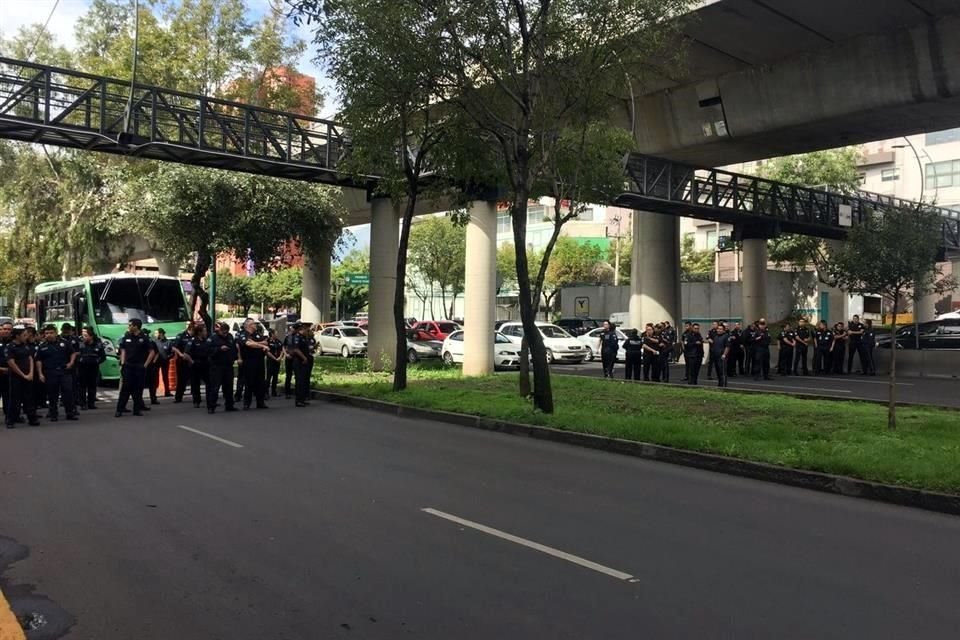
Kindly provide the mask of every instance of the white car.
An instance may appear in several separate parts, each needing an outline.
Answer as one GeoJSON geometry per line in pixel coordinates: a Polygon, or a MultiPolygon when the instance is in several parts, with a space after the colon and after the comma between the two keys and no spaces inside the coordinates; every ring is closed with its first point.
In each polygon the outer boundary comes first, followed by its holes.
{"type": "MultiPolygon", "coordinates": [[[[229,317],[225,318],[218,318],[217,322],[226,322],[230,327],[231,333],[235,334],[242,330],[246,318],[236,317],[229,317]]],[[[266,336],[268,333],[267,327],[261,322],[255,319],[254,321],[257,329],[261,335],[266,336]]]]}
{"type": "MultiPolygon", "coordinates": [[[[548,363],[561,362],[579,364],[583,362],[587,355],[587,349],[582,343],[559,326],[543,322],[536,322],[537,326],[543,339],[548,363]]],[[[521,322],[508,322],[501,326],[500,331],[516,345],[520,345],[523,337],[523,328],[521,322]]]]}
{"type": "MultiPolygon", "coordinates": [[[[520,358],[520,347],[512,342],[508,337],[495,331],[493,340],[494,363],[496,368],[519,368],[520,358]]],[[[464,330],[457,330],[452,333],[444,340],[442,348],[443,359],[446,364],[462,363],[464,358],[464,330]]]]}
{"type": "Polygon", "coordinates": [[[329,353],[338,354],[345,358],[352,356],[358,356],[365,355],[367,351],[367,335],[357,327],[345,327],[331,326],[324,328],[316,337],[320,355],[329,353]]]}
{"type": "MultiPolygon", "coordinates": [[[[600,351],[600,336],[603,331],[602,327],[596,328],[577,338],[587,349],[586,361],[592,361],[600,351]]],[[[618,329],[616,331],[619,343],[619,347],[617,357],[617,361],[625,361],[626,357],[626,352],[623,345],[627,338],[626,334],[618,329]]]]}

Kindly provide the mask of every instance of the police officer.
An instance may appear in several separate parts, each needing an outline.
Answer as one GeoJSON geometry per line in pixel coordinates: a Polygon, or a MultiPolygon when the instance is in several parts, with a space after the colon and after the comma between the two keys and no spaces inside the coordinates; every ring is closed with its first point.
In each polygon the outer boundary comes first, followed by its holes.
{"type": "Polygon", "coordinates": [[[22,326],[15,326],[12,330],[12,339],[5,349],[5,356],[10,385],[10,404],[5,417],[6,428],[13,429],[19,419],[21,407],[26,415],[30,426],[39,426],[34,401],[34,390],[35,368],[33,349],[28,341],[26,329],[22,326]]]}
{"type": "Polygon", "coordinates": [[[745,374],[744,363],[744,332],[740,322],[735,322],[733,329],[729,332],[730,334],[729,344],[730,348],[730,354],[728,358],[728,368],[727,366],[728,377],[734,377],[745,374]]]}
{"type": "Polygon", "coordinates": [[[229,327],[225,322],[215,323],[215,332],[207,340],[210,363],[209,381],[206,398],[208,413],[214,414],[218,399],[222,389],[226,412],[235,411],[234,403],[234,363],[237,359],[237,345],[234,338],[229,332],[229,327]]]}
{"type": "Polygon", "coordinates": [[[235,345],[237,350],[236,363],[235,393],[234,398],[235,402],[239,402],[244,398],[246,382],[245,367],[244,357],[240,349],[241,337],[244,332],[244,325],[241,325],[233,336],[235,345]]]}
{"type": "Polygon", "coordinates": [[[6,362],[5,349],[11,343],[13,326],[12,322],[5,322],[0,325],[0,359],[0,400],[2,400],[4,416],[7,414],[10,404],[10,386],[9,369],[6,362]]]}
{"type": "Polygon", "coordinates": [[[671,326],[669,321],[664,321],[660,331],[661,345],[661,361],[660,365],[661,381],[669,383],[670,379],[670,364],[676,339],[676,334],[675,329],[671,326]]]}
{"type": "Polygon", "coordinates": [[[876,369],[874,357],[874,352],[876,345],[876,335],[871,319],[865,320],[864,332],[862,339],[862,348],[865,360],[864,369],[864,375],[876,376],[876,369]]]}
{"type": "Polygon", "coordinates": [[[793,359],[792,371],[794,375],[799,375],[799,369],[798,365],[802,364],[802,375],[809,376],[807,361],[807,355],[809,346],[814,343],[813,334],[807,322],[806,318],[800,318],[795,335],[794,360],[793,359]]]}
{"type": "Polygon", "coordinates": [[[651,371],[653,375],[653,380],[659,382],[660,341],[658,336],[656,336],[654,328],[652,324],[648,323],[645,328],[645,332],[643,338],[643,381],[651,381],[651,371]]]}
{"type": "Polygon", "coordinates": [[[206,392],[210,382],[210,362],[209,357],[210,351],[206,326],[201,323],[196,323],[186,345],[186,355],[190,364],[189,372],[193,405],[198,409],[201,405],[201,394],[206,392]]]}
{"type": "Polygon", "coordinates": [[[796,334],[792,329],[790,323],[785,323],[781,330],[779,338],[779,350],[777,371],[778,375],[788,376],[792,371],[794,356],[794,349],[796,342],[796,334]]]}
{"type": "Polygon", "coordinates": [[[115,416],[120,418],[125,411],[128,400],[132,397],[133,403],[133,416],[141,416],[143,410],[147,409],[143,400],[143,392],[145,384],[146,368],[155,356],[150,340],[142,333],[142,321],[138,318],[129,320],[127,333],[121,338],[118,349],[120,358],[121,378],[119,396],[115,416]]]}
{"type": "Polygon", "coordinates": [[[685,363],[686,376],[685,379],[690,385],[697,385],[704,356],[704,339],[700,332],[700,324],[694,323],[689,331],[685,333],[682,344],[685,363]]]}
{"type": "Polygon", "coordinates": [[[710,344],[710,360],[713,364],[717,377],[718,383],[718,387],[725,387],[728,385],[726,372],[727,372],[727,362],[730,352],[729,342],[730,338],[730,334],[726,332],[726,328],[723,323],[719,323],[713,340],[710,344]]]}
{"type": "Polygon", "coordinates": [[[831,361],[834,374],[842,375],[847,338],[846,330],[843,322],[838,322],[834,325],[833,334],[833,343],[831,346],[831,361]]]}
{"type": "Polygon", "coordinates": [[[95,409],[97,386],[100,365],[105,361],[106,357],[104,347],[93,331],[92,327],[83,327],[82,338],[78,354],[78,380],[81,390],[81,402],[80,407],[90,410],[95,409]]]}
{"type": "Polygon", "coordinates": [[[628,333],[623,345],[625,352],[625,380],[641,381],[642,369],[643,340],[636,329],[631,329],[628,333]]]}
{"type": "Polygon", "coordinates": [[[620,346],[617,329],[608,321],[603,322],[603,329],[598,338],[600,352],[604,378],[613,378],[616,359],[620,346]]]}
{"type": "MultiPolygon", "coordinates": [[[[38,369],[34,366],[34,371],[32,391],[34,395],[34,406],[38,409],[46,409],[48,404],[47,399],[46,386],[40,381],[38,369]]],[[[31,352],[31,356],[35,357],[39,340],[36,327],[29,326],[25,328],[26,342],[31,352]]]]}
{"type": "MultiPolygon", "coordinates": [[[[61,326],[60,335],[61,339],[67,341],[73,348],[75,352],[79,352],[80,344],[81,341],[74,326],[70,323],[63,323],[61,326]]],[[[74,403],[75,407],[81,407],[80,388],[78,374],[78,367],[74,366],[69,372],[73,379],[72,384],[74,403]]]]}
{"type": "Polygon", "coordinates": [[[857,355],[860,361],[860,369],[859,373],[866,373],[867,369],[862,347],[862,340],[865,327],[860,321],[859,315],[854,315],[852,319],[847,326],[848,343],[847,372],[848,375],[853,372],[853,364],[854,356],[857,355]]]}
{"type": "Polygon", "coordinates": [[[713,380],[713,373],[715,366],[713,359],[713,350],[709,348],[716,336],[718,332],[718,327],[719,323],[716,321],[712,321],[711,327],[708,331],[706,342],[709,350],[708,363],[708,380],[713,380]]]}
{"type": "Polygon", "coordinates": [[[292,345],[293,339],[296,333],[295,325],[289,325],[285,336],[283,342],[285,356],[284,373],[284,390],[286,399],[291,399],[292,392],[291,383],[295,372],[296,366],[295,358],[291,354],[292,345]]]}
{"type": "Polygon", "coordinates": [[[249,410],[253,399],[256,398],[256,409],[267,409],[265,402],[265,362],[270,349],[267,338],[260,333],[257,323],[248,317],[244,323],[238,343],[244,379],[243,410],[249,410]]]}
{"type": "Polygon", "coordinates": [[[770,380],[770,347],[771,339],[767,325],[766,320],[762,318],[757,322],[757,328],[754,333],[753,342],[753,347],[754,363],[753,372],[754,380],[758,380],[762,373],[764,380],[770,380]]]}
{"type": "Polygon", "coordinates": [[[831,364],[831,354],[830,350],[833,340],[833,334],[825,322],[821,320],[818,324],[814,335],[815,347],[813,368],[816,375],[821,375],[828,374],[832,371],[831,364]]]}
{"type": "Polygon", "coordinates": [[[688,336],[692,330],[692,323],[688,321],[684,321],[684,329],[679,338],[680,350],[681,354],[684,355],[685,364],[684,371],[684,375],[681,379],[682,382],[687,382],[688,378],[686,370],[686,358],[684,352],[684,346],[686,343],[688,336]]]}
{"type": "Polygon", "coordinates": [[[159,381],[163,381],[164,393],[164,397],[173,397],[170,387],[169,372],[173,355],[172,347],[174,342],[167,338],[166,331],[162,328],[158,328],[154,342],[158,350],[157,364],[159,376],[159,381]]]}
{"type": "Polygon", "coordinates": [[[756,322],[751,322],[744,330],[741,337],[742,343],[741,348],[741,352],[744,362],[745,373],[748,375],[753,375],[754,354],[753,349],[755,334],[757,329],[756,322]]]}
{"type": "Polygon", "coordinates": [[[295,391],[295,407],[305,407],[308,403],[307,399],[310,383],[309,378],[310,368],[309,343],[307,338],[303,333],[303,326],[299,321],[293,324],[293,331],[289,338],[287,350],[288,354],[292,358],[294,365],[295,391]]]}
{"type": "Polygon", "coordinates": [[[74,371],[78,354],[72,342],[58,335],[55,325],[49,324],[44,327],[44,342],[38,346],[36,357],[36,367],[40,381],[46,385],[48,405],[48,417],[52,423],[59,420],[59,404],[63,401],[67,420],[77,420],[73,383],[74,379],[74,371]]]}
{"type": "Polygon", "coordinates": [[[177,374],[177,381],[174,398],[174,403],[181,403],[185,393],[188,381],[192,380],[192,374],[191,370],[193,361],[192,357],[188,354],[190,344],[193,338],[195,327],[194,322],[187,322],[185,330],[175,336],[171,344],[171,350],[175,358],[175,363],[177,374]]]}
{"type": "Polygon", "coordinates": [[[271,397],[278,397],[277,393],[281,364],[284,357],[284,349],[283,342],[277,338],[276,329],[269,329],[267,345],[268,346],[266,368],[266,389],[269,389],[271,397]]]}

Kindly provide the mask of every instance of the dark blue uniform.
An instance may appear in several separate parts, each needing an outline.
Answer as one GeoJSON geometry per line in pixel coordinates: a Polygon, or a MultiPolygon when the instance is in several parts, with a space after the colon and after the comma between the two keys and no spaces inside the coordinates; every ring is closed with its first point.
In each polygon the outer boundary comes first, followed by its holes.
{"type": "Polygon", "coordinates": [[[312,357],[310,353],[310,342],[307,337],[300,334],[294,334],[290,337],[289,346],[290,352],[297,351],[304,356],[304,360],[299,357],[294,357],[295,389],[296,406],[302,406],[306,405],[310,382],[309,377],[311,371],[312,357]]]}
{"type": "MultiPolygon", "coordinates": [[[[719,387],[727,387],[726,363],[723,357],[729,346],[729,342],[731,338],[731,334],[726,332],[722,334],[718,332],[710,345],[710,360],[716,373],[719,387]]],[[[729,357],[729,353],[725,354],[729,357]]]]}
{"type": "Polygon", "coordinates": [[[78,380],[80,388],[81,408],[95,409],[96,396],[99,368],[106,358],[104,347],[100,341],[95,338],[89,343],[81,341],[78,354],[78,380]]]}
{"type": "Polygon", "coordinates": [[[620,346],[616,330],[612,327],[610,330],[601,332],[599,337],[600,343],[600,351],[604,377],[609,379],[613,377],[617,354],[620,346]]]}
{"type": "MultiPolygon", "coordinates": [[[[177,378],[176,387],[174,395],[174,403],[182,402],[188,383],[192,377],[191,366],[187,359],[178,356],[175,361],[177,378]]],[[[175,336],[171,344],[171,350],[175,349],[181,353],[188,355],[189,345],[194,337],[187,331],[183,331],[175,336]]]]}
{"type": "Polygon", "coordinates": [[[284,374],[284,387],[285,397],[289,399],[293,393],[291,385],[296,369],[296,360],[289,354],[292,348],[294,333],[288,333],[283,340],[283,345],[287,350],[287,355],[284,364],[285,369],[284,374]]]}
{"type": "Polygon", "coordinates": [[[683,346],[684,359],[686,367],[686,378],[689,384],[697,386],[704,355],[704,339],[700,333],[692,330],[684,334],[682,348],[683,346]]]}
{"type": "Polygon", "coordinates": [[[195,407],[200,407],[202,394],[209,387],[210,379],[209,345],[206,338],[188,335],[184,347],[184,353],[190,356],[193,362],[189,367],[192,400],[195,407]]]}
{"type": "Polygon", "coordinates": [[[31,344],[12,341],[5,349],[4,357],[9,368],[9,395],[10,403],[6,416],[6,424],[7,428],[13,428],[20,416],[21,406],[27,417],[31,426],[39,425],[37,418],[34,391],[34,384],[31,372],[34,351],[31,344]],[[23,376],[14,371],[12,364],[16,364],[23,376]]]}
{"type": "Polygon", "coordinates": [[[266,408],[265,401],[265,369],[266,351],[258,347],[256,343],[266,343],[264,337],[260,334],[249,334],[245,330],[240,332],[238,340],[239,351],[242,358],[242,377],[244,378],[243,405],[245,409],[250,407],[252,401],[255,397],[257,408],[266,408]]]}
{"type": "Polygon", "coordinates": [[[770,367],[770,343],[771,339],[769,331],[766,327],[762,328],[758,327],[753,334],[753,356],[754,360],[753,375],[757,381],[762,373],[764,379],[770,379],[769,371],[770,367]]]}
{"type": "Polygon", "coordinates": [[[224,397],[226,411],[234,411],[234,363],[237,358],[237,347],[233,336],[227,334],[221,335],[215,334],[206,339],[210,362],[209,383],[207,389],[207,404],[208,412],[214,413],[221,390],[224,397]]]}
{"type": "Polygon", "coordinates": [[[270,392],[271,397],[277,397],[277,390],[279,381],[280,367],[280,357],[283,351],[283,342],[275,338],[268,341],[269,353],[279,360],[268,358],[266,364],[266,385],[270,392]]]}
{"type": "Polygon", "coordinates": [[[794,344],[796,337],[796,333],[791,329],[785,329],[780,332],[779,343],[780,350],[778,360],[777,374],[786,376],[791,374],[794,360],[794,344]]]}
{"type": "Polygon", "coordinates": [[[643,348],[643,340],[641,336],[631,333],[625,341],[623,346],[625,351],[625,379],[630,380],[641,380],[642,374],[643,348]]]}
{"type": "Polygon", "coordinates": [[[41,365],[40,370],[44,378],[48,405],[48,415],[51,421],[57,421],[59,416],[59,404],[62,399],[66,412],[67,420],[76,420],[76,409],[74,393],[74,367],[71,360],[76,352],[75,346],[71,340],[59,337],[52,341],[45,340],[37,347],[36,360],[41,365]]]}
{"type": "Polygon", "coordinates": [[[676,334],[674,330],[670,325],[662,329],[660,334],[661,344],[660,364],[661,378],[663,382],[670,382],[670,363],[672,356],[674,345],[676,341],[676,334]]]}
{"type": "Polygon", "coordinates": [[[235,388],[235,393],[234,395],[235,401],[240,402],[244,397],[246,385],[246,370],[245,366],[246,362],[244,357],[239,350],[239,346],[241,342],[241,338],[245,332],[242,328],[233,335],[235,347],[238,347],[238,360],[236,369],[235,388]]]}
{"type": "Polygon", "coordinates": [[[815,374],[819,375],[831,372],[831,355],[830,348],[832,344],[833,336],[832,332],[828,329],[821,330],[817,329],[813,335],[815,348],[813,366],[815,374]]]}
{"type": "Polygon", "coordinates": [[[135,335],[129,331],[121,338],[117,351],[122,355],[121,382],[117,410],[118,417],[125,410],[128,401],[132,396],[133,402],[133,415],[140,415],[145,406],[143,400],[143,394],[146,378],[146,362],[152,349],[151,340],[141,332],[135,335]]]}

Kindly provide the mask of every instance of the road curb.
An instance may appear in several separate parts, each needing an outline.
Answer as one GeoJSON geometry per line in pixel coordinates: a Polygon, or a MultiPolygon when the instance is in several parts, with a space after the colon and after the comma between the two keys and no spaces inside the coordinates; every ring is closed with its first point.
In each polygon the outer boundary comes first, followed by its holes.
{"type": "Polygon", "coordinates": [[[26,640],[26,636],[20,624],[1,591],[0,592],[0,640],[26,640]]]}
{"type": "Polygon", "coordinates": [[[541,426],[510,422],[478,416],[410,407],[388,402],[324,391],[312,390],[313,397],[328,402],[395,415],[402,418],[425,419],[460,426],[529,437],[669,463],[840,495],[917,508],[954,515],[960,515],[960,496],[872,482],[849,477],[743,460],[715,454],[702,453],[665,446],[570,431],[541,426]]]}

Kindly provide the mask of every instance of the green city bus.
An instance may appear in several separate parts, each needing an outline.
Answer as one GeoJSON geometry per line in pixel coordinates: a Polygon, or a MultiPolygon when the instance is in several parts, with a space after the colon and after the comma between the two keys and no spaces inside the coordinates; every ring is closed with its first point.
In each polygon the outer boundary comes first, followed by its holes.
{"type": "Polygon", "coordinates": [[[103,344],[108,359],[101,365],[101,377],[106,380],[120,379],[119,358],[116,347],[127,329],[128,322],[136,317],[142,321],[144,329],[151,329],[153,335],[162,327],[171,339],[182,330],[190,317],[181,280],[166,276],[118,273],[78,278],[73,280],[42,283],[35,288],[35,315],[38,327],[50,322],[58,326],[67,321],[78,327],[91,326],[103,344]]]}

